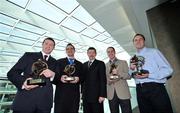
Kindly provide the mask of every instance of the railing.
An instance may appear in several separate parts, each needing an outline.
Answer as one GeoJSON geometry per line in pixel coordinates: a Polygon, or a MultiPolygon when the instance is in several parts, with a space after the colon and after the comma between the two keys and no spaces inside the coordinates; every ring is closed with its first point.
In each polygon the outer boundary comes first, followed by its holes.
{"type": "Polygon", "coordinates": [[[11,105],[13,100],[16,93],[16,87],[5,77],[0,77],[0,113],[11,113],[12,111],[11,112],[10,107],[11,105]]]}

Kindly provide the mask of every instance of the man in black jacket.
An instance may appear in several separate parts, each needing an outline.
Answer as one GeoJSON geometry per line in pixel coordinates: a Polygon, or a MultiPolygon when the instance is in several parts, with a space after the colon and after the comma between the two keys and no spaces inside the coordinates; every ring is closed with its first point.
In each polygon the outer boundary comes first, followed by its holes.
{"type": "Polygon", "coordinates": [[[99,60],[95,59],[96,55],[96,50],[94,47],[90,47],[87,51],[87,54],[89,58],[89,61],[85,62],[83,65],[83,72],[84,78],[82,90],[83,96],[82,94],[83,100],[83,109],[84,113],[104,113],[103,106],[103,102],[107,94],[106,93],[106,75],[105,66],[104,62],[103,62],[99,60]]]}
{"type": "Polygon", "coordinates": [[[54,83],[56,86],[55,97],[54,102],[55,100],[55,105],[54,112],[57,113],[78,113],[79,108],[80,96],[80,85],[82,78],[82,63],[76,59],[75,58],[74,56],[75,52],[75,48],[70,42],[66,47],[66,52],[67,56],[66,58],[62,58],[58,60],[57,61],[57,73],[54,79],[54,83]],[[70,70],[66,69],[69,67],[70,70]]]}
{"type": "Polygon", "coordinates": [[[55,70],[56,64],[56,60],[50,55],[53,50],[55,46],[55,41],[51,38],[47,38],[43,41],[42,46],[42,51],[40,52],[26,52],[19,60],[10,70],[7,74],[8,78],[17,88],[17,93],[13,102],[12,107],[13,113],[50,113],[53,102],[53,90],[52,85],[50,82],[50,78],[54,76],[55,74],[53,71],[55,70]],[[43,61],[47,63],[48,67],[48,69],[46,69],[40,73],[41,77],[42,75],[46,82],[46,85],[42,86],[36,85],[27,85],[27,80],[32,79],[33,76],[31,76],[32,72],[32,64],[40,59],[44,59],[43,61]]]}

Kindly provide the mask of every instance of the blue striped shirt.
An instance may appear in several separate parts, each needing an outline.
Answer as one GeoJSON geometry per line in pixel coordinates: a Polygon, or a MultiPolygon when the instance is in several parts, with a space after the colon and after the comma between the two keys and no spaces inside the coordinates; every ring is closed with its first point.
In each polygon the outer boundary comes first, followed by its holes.
{"type": "MultiPolygon", "coordinates": [[[[145,70],[148,70],[149,71],[149,75],[148,78],[140,79],[135,79],[136,84],[141,83],[153,82],[160,83],[165,83],[167,81],[167,77],[171,76],[171,75],[173,72],[173,70],[170,65],[166,59],[158,49],[152,48],[148,48],[144,47],[144,48],[137,52],[136,55],[139,56],[143,56],[145,58],[145,62],[143,66],[141,67],[145,70]]],[[[130,74],[131,73],[134,71],[130,70],[130,74]]]]}

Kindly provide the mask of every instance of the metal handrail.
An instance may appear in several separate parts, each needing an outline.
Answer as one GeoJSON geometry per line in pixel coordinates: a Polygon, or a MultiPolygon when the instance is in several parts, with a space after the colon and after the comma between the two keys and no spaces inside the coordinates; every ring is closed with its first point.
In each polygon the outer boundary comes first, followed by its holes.
{"type": "Polygon", "coordinates": [[[8,78],[6,77],[0,77],[0,80],[8,80],[8,78]]]}

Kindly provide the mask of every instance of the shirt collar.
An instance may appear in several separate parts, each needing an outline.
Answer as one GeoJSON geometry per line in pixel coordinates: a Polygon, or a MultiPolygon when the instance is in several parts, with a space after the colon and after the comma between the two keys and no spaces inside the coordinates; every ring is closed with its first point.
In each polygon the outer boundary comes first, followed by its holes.
{"type": "Polygon", "coordinates": [[[115,63],[117,60],[116,56],[113,60],[109,60],[110,64],[115,63]]]}
{"type": "Polygon", "coordinates": [[[88,61],[93,63],[95,59],[91,60],[88,61]]]}
{"type": "Polygon", "coordinates": [[[76,58],[72,57],[67,56],[68,61],[69,59],[73,59],[74,60],[76,58]]]}
{"type": "Polygon", "coordinates": [[[138,51],[137,50],[137,54],[140,54],[145,52],[147,48],[145,47],[144,47],[138,51]]]}

